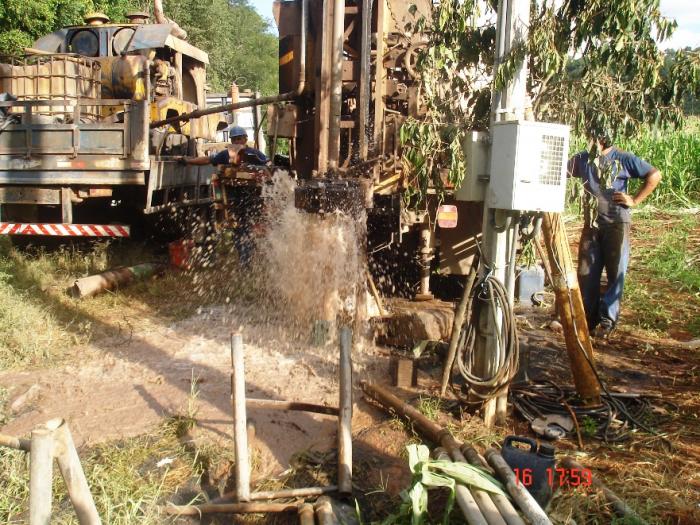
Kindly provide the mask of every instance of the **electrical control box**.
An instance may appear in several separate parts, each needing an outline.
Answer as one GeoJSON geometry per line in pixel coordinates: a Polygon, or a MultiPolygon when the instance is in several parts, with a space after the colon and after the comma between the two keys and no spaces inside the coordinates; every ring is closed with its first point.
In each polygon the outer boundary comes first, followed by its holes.
{"type": "Polygon", "coordinates": [[[462,145],[466,163],[466,171],[461,186],[454,192],[455,199],[459,201],[480,202],[484,201],[489,178],[489,164],[490,142],[488,133],[484,132],[473,131],[468,134],[466,139],[462,145]]]}
{"type": "Polygon", "coordinates": [[[494,124],[491,133],[491,157],[489,171],[490,175],[486,198],[487,205],[491,208],[508,210],[562,212],[565,206],[566,176],[569,142],[569,127],[564,125],[539,122],[521,121],[508,121],[494,124]]]}

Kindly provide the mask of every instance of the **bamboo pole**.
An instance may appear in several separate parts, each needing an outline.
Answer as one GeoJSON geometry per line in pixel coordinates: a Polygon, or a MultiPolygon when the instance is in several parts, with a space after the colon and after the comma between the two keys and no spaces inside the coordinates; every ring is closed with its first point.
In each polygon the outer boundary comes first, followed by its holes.
{"type": "Polygon", "coordinates": [[[522,484],[518,482],[512,470],[499,453],[494,449],[490,449],[485,452],[485,457],[489,464],[494,470],[505,486],[507,491],[526,516],[532,525],[553,525],[547,516],[538,503],[522,484]]]}
{"type": "Polygon", "coordinates": [[[340,494],[350,494],[352,490],[352,433],[351,429],[352,423],[352,362],[351,358],[352,342],[352,330],[344,325],[340,330],[339,396],[339,402],[340,414],[338,420],[338,486],[340,494]]]}
{"type": "Polygon", "coordinates": [[[577,392],[586,406],[601,405],[600,387],[593,368],[594,356],[581,294],[568,243],[566,231],[560,215],[553,213],[544,213],[542,227],[543,239],[549,256],[557,307],[563,328],[574,381],[577,392]]]}
{"type": "Polygon", "coordinates": [[[267,513],[276,513],[297,511],[299,504],[298,502],[288,503],[254,503],[246,502],[244,503],[214,504],[208,504],[177,506],[169,504],[161,508],[163,512],[170,515],[187,516],[200,516],[206,514],[244,514],[267,513]]]}
{"type": "Polygon", "coordinates": [[[69,497],[81,525],[101,525],[101,520],[99,516],[76,449],[68,425],[62,420],[55,420],[46,424],[56,427],[53,431],[56,445],[55,453],[59,468],[66,485],[69,497]]]}
{"type": "Polygon", "coordinates": [[[53,458],[54,441],[52,431],[42,425],[31,432],[30,458],[29,503],[29,525],[49,525],[51,518],[52,490],[53,458]]]}
{"type": "Polygon", "coordinates": [[[231,341],[232,371],[232,397],[233,419],[234,445],[236,479],[235,484],[237,501],[246,503],[250,498],[250,464],[248,451],[245,388],[245,380],[244,357],[242,335],[234,334],[231,341]]]}
{"type": "MultiPolygon", "coordinates": [[[[647,525],[647,522],[642,518],[618,496],[598,479],[591,474],[591,485],[602,492],[606,500],[610,503],[613,510],[617,515],[636,525],[647,525]]],[[[575,469],[581,471],[586,470],[583,466],[571,458],[566,457],[561,460],[560,464],[570,470],[575,469]]]]}

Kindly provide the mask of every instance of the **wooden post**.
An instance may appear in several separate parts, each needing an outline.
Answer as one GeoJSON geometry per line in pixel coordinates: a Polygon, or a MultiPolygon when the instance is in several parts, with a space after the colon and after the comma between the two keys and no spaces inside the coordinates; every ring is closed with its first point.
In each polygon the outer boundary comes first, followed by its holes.
{"type": "Polygon", "coordinates": [[[66,423],[62,420],[53,420],[46,425],[55,427],[54,434],[56,447],[55,452],[58,465],[66,485],[69,497],[81,525],[101,525],[101,521],[96,508],[70,432],[66,423]]]}
{"type": "Polygon", "coordinates": [[[246,409],[244,357],[242,335],[234,334],[231,341],[232,367],[232,397],[233,419],[234,445],[236,480],[236,494],[238,502],[246,502],[250,500],[250,464],[248,450],[246,409]]]}
{"type": "Polygon", "coordinates": [[[352,330],[344,325],[340,330],[339,397],[339,404],[340,412],[338,420],[338,486],[340,494],[350,494],[352,490],[352,434],[351,430],[352,422],[352,362],[351,358],[352,342],[352,330]]]}
{"type": "Polygon", "coordinates": [[[30,456],[29,521],[29,525],[49,525],[51,518],[52,490],[53,458],[54,441],[52,431],[43,426],[32,431],[31,435],[30,456]]]}
{"type": "Polygon", "coordinates": [[[560,214],[552,213],[544,213],[542,226],[543,238],[549,259],[558,312],[563,329],[574,381],[576,389],[584,404],[591,406],[600,404],[600,386],[593,368],[594,356],[581,294],[569,247],[566,231],[560,214]]]}

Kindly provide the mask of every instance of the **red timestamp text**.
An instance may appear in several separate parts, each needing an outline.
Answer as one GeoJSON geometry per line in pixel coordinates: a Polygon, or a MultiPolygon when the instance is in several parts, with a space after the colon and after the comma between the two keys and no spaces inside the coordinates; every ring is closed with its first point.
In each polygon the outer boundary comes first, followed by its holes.
{"type": "MultiPolygon", "coordinates": [[[[557,488],[565,486],[570,487],[590,487],[592,483],[592,473],[590,469],[564,468],[547,468],[545,472],[547,484],[553,488],[557,488]]],[[[533,476],[533,470],[529,468],[513,468],[516,479],[516,484],[528,487],[533,486],[534,481],[533,476]]]]}

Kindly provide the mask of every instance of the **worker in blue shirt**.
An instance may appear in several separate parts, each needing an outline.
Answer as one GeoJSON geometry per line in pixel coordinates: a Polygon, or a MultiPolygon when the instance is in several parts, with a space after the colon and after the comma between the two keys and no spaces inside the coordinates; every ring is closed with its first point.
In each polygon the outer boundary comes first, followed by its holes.
{"type": "Polygon", "coordinates": [[[209,156],[197,157],[186,157],[182,159],[184,163],[190,165],[204,165],[211,164],[216,166],[221,165],[236,165],[245,164],[261,166],[268,164],[268,159],[260,150],[247,146],[248,139],[246,130],[239,126],[233,126],[229,128],[229,136],[231,145],[222,151],[212,152],[209,156]]]}
{"type": "Polygon", "coordinates": [[[609,132],[591,132],[591,150],[597,150],[597,156],[586,151],[576,154],[569,162],[569,174],[582,180],[584,191],[584,225],[579,245],[578,278],[590,331],[595,337],[607,337],[614,329],[619,317],[625,277],[630,255],[630,238],[631,208],[641,204],[656,188],[661,178],[659,170],[633,154],[620,150],[614,146],[609,132]],[[642,185],[635,195],[628,194],[628,181],[633,178],[642,179],[642,185]],[[606,272],[607,287],[601,295],[601,280],[603,268],[606,272]]]}
{"type": "MultiPolygon", "coordinates": [[[[263,206],[259,188],[255,186],[246,187],[241,185],[229,198],[236,218],[236,225],[234,229],[234,240],[240,261],[245,267],[250,264],[255,250],[254,227],[261,219],[263,206]]],[[[243,165],[256,166],[265,166],[268,162],[267,157],[257,149],[247,146],[247,134],[244,128],[237,126],[232,126],[229,130],[230,143],[225,150],[212,153],[208,156],[189,158],[183,158],[182,163],[189,165],[204,165],[211,164],[215,166],[224,165],[239,166],[243,165]]]]}

